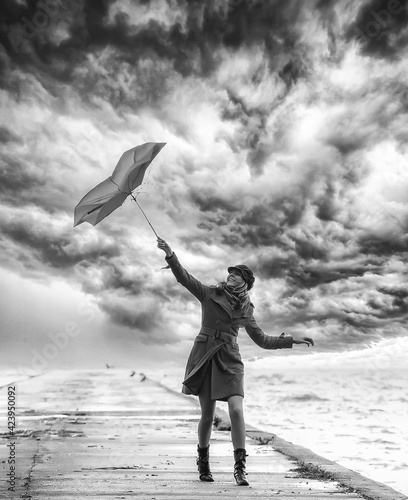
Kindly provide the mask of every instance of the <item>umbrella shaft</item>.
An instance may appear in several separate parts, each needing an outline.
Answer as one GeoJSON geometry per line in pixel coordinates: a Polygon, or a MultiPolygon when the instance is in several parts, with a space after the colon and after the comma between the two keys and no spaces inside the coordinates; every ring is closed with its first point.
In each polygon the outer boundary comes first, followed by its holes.
{"type": "Polygon", "coordinates": [[[149,220],[145,213],[137,201],[136,197],[133,194],[131,195],[134,200],[138,206],[142,213],[146,219],[151,228],[158,239],[158,235],[149,220]]]}

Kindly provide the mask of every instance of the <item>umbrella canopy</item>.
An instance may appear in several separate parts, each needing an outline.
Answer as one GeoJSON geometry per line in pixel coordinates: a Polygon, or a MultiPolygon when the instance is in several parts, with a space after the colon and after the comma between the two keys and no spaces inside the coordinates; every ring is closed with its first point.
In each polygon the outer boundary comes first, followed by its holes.
{"type": "Polygon", "coordinates": [[[102,220],[117,208],[122,205],[125,200],[142,182],[146,171],[149,165],[165,145],[167,143],[156,143],[150,142],[135,147],[123,153],[111,176],[99,184],[85,195],[75,208],[74,213],[74,227],[84,222],[88,222],[94,226],[102,220]]]}

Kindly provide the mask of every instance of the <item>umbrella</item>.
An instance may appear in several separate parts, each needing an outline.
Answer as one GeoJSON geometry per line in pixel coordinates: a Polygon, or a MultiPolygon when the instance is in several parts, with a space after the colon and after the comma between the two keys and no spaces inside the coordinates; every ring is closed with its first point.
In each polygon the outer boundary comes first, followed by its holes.
{"type": "Polygon", "coordinates": [[[75,208],[74,213],[74,227],[84,222],[87,222],[95,226],[97,224],[117,208],[122,205],[127,197],[131,196],[137,204],[151,227],[157,236],[153,227],[132,193],[142,182],[147,168],[166,143],[156,143],[150,142],[135,147],[123,153],[111,176],[99,184],[85,195],[75,208]]]}

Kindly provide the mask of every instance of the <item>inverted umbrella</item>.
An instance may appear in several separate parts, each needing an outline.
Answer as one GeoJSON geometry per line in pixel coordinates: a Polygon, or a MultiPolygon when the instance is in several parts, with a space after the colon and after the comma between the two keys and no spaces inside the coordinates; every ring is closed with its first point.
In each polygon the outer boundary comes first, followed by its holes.
{"type": "Polygon", "coordinates": [[[111,176],[99,184],[85,195],[75,208],[74,213],[74,227],[84,222],[87,222],[95,226],[97,224],[117,208],[122,205],[126,198],[130,195],[137,204],[157,237],[157,234],[146,215],[140,206],[132,193],[142,182],[146,171],[149,165],[165,145],[167,143],[156,143],[150,142],[135,147],[123,153],[111,176]]]}

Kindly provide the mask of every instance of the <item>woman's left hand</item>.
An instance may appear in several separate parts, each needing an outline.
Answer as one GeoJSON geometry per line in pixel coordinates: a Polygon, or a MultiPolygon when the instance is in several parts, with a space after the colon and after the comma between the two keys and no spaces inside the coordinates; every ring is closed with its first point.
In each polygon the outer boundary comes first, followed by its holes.
{"type": "Polygon", "coordinates": [[[308,337],[303,337],[299,339],[293,338],[293,343],[296,344],[305,344],[309,347],[310,345],[314,346],[314,342],[312,338],[308,337]]]}
{"type": "Polygon", "coordinates": [[[157,247],[161,249],[166,253],[166,257],[170,257],[173,255],[173,251],[172,250],[166,241],[159,237],[157,239],[157,247]]]}

